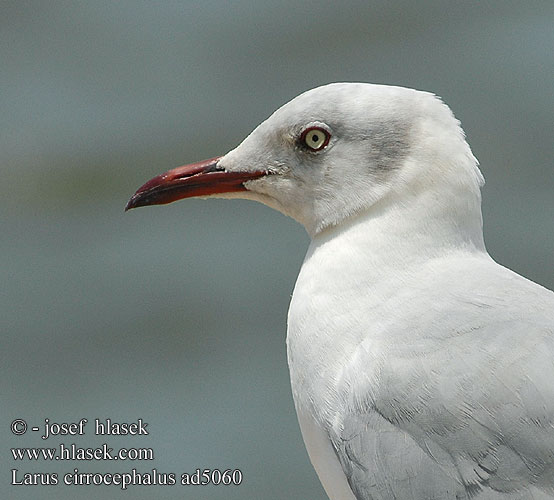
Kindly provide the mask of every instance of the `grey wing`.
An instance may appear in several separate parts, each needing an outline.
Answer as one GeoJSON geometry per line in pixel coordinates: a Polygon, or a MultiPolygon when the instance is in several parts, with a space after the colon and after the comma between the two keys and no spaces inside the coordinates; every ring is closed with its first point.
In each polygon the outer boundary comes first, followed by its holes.
{"type": "Polygon", "coordinates": [[[469,498],[465,489],[456,479],[449,476],[427,452],[423,450],[409,434],[388,421],[375,411],[364,413],[353,413],[343,418],[340,433],[331,432],[331,441],[351,488],[358,500],[459,500],[469,498]]]}
{"type": "Polygon", "coordinates": [[[343,432],[331,435],[331,441],[349,484],[357,500],[552,500],[554,496],[532,485],[513,491],[502,491],[494,490],[486,486],[487,472],[477,466],[476,471],[482,471],[482,484],[464,485],[456,468],[452,468],[452,457],[438,457],[429,449],[423,450],[411,436],[381,417],[378,413],[373,413],[352,415],[345,419],[343,432]]]}
{"type": "Polygon", "coordinates": [[[423,359],[415,356],[398,359],[383,370],[384,389],[372,406],[356,404],[336,420],[338,424],[330,432],[330,438],[351,488],[359,500],[388,500],[392,499],[427,500],[473,499],[478,500],[538,500],[554,498],[554,361],[553,332],[551,328],[512,320],[506,325],[494,323],[449,343],[451,347],[430,354],[423,359]],[[503,342],[497,337],[504,327],[509,328],[510,334],[502,336],[503,342]]]}

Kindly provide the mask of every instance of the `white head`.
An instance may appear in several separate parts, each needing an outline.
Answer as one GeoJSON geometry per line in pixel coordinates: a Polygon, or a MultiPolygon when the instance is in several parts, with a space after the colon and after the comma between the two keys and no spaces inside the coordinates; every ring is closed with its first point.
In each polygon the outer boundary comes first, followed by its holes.
{"type": "Polygon", "coordinates": [[[405,88],[359,83],[337,83],[320,87],[304,93],[283,106],[253,131],[239,146],[222,157],[206,162],[176,169],[154,179],[141,188],[130,201],[128,208],[147,204],[166,203],[182,197],[197,196],[241,197],[260,201],[292,217],[302,224],[312,236],[357,214],[384,210],[401,204],[408,210],[412,207],[421,216],[442,218],[471,233],[471,238],[481,239],[480,189],[483,179],[458,122],[445,104],[432,94],[405,88]]]}

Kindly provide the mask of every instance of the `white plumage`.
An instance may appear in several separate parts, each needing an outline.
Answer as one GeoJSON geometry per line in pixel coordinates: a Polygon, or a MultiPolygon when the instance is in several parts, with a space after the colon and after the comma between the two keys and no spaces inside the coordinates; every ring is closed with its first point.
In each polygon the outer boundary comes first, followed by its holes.
{"type": "Polygon", "coordinates": [[[293,395],[308,453],[331,500],[459,500],[522,500],[554,498],[554,293],[493,262],[483,244],[480,190],[483,179],[457,120],[443,103],[431,94],[398,87],[345,83],[325,86],[302,94],[275,112],[234,150],[216,161],[217,173],[264,172],[244,182],[245,189],[216,196],[254,198],[293,217],[305,226],[312,240],[297,281],[289,311],[287,343],[293,395]],[[305,133],[313,129],[325,135],[329,143],[315,151],[306,146],[305,133]]]}

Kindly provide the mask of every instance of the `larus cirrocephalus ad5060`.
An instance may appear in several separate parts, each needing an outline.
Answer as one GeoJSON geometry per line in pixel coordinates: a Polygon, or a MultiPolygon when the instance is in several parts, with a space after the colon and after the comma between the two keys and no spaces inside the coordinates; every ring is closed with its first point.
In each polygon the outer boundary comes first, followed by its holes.
{"type": "Polygon", "coordinates": [[[554,498],[554,293],[493,262],[483,243],[480,187],[484,181],[461,128],[448,107],[432,94],[404,88],[356,83],[337,83],[311,90],[293,99],[255,129],[236,149],[220,157],[171,170],[144,184],[129,201],[127,209],[197,196],[255,199],[303,223],[312,240],[294,289],[289,311],[287,341],[292,390],[302,433],[312,462],[331,500],[462,500],[533,500],[554,498]]]}

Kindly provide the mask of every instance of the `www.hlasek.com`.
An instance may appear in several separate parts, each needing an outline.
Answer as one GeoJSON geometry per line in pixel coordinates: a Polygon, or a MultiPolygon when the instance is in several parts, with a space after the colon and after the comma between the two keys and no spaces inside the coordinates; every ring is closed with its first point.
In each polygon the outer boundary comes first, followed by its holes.
{"type": "Polygon", "coordinates": [[[11,452],[14,460],[45,460],[49,461],[58,460],[125,460],[133,461],[146,460],[154,460],[154,452],[152,448],[121,448],[115,452],[106,443],[97,448],[81,448],[74,444],[68,446],[62,443],[56,448],[12,448],[11,452]]]}

